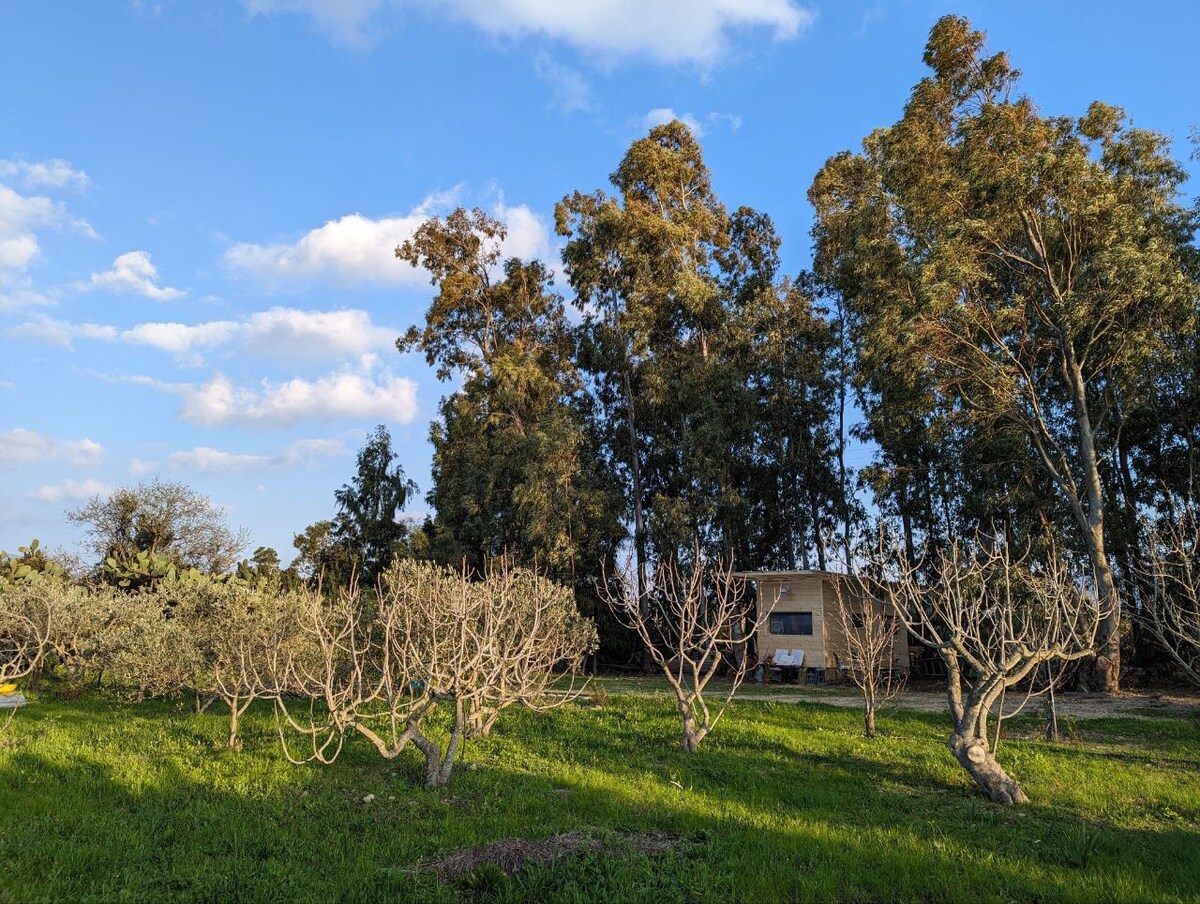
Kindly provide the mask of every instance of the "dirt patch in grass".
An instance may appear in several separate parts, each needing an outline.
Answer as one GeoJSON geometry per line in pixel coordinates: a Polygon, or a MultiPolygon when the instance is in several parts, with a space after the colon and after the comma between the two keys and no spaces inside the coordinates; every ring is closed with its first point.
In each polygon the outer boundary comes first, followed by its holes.
{"type": "Polygon", "coordinates": [[[599,853],[616,848],[627,849],[645,855],[665,853],[681,845],[683,839],[670,833],[655,832],[638,834],[622,834],[608,841],[574,831],[535,840],[516,838],[503,839],[451,852],[435,860],[422,863],[420,869],[434,873],[445,882],[453,882],[471,874],[482,866],[494,866],[511,876],[532,864],[551,864],[567,857],[587,853],[599,853]]]}

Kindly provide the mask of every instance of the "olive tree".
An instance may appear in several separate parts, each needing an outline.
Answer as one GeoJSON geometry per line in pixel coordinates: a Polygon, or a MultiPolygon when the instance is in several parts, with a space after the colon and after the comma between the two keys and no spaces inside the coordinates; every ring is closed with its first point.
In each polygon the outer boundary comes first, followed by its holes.
{"type": "Polygon", "coordinates": [[[941,656],[948,673],[948,696],[954,728],[949,740],[950,751],[990,800],[1002,803],[1028,803],[1028,796],[997,761],[988,739],[989,721],[1002,705],[1005,692],[1035,678],[1035,670],[1044,663],[1080,660],[1094,653],[1098,629],[1105,615],[1103,599],[1082,585],[1058,556],[1039,561],[1015,556],[1004,541],[957,541],[946,546],[923,562],[913,562],[900,550],[881,566],[872,587],[878,597],[889,600],[910,631],[941,656]]]}
{"type": "Polygon", "coordinates": [[[373,600],[351,588],[329,602],[316,593],[307,597],[297,625],[304,640],[288,649],[277,649],[268,664],[274,679],[278,726],[285,755],[292,761],[332,762],[339,754],[349,733],[365,737],[385,759],[394,759],[411,745],[425,758],[425,787],[445,786],[464,742],[489,731],[503,709],[518,703],[538,710],[560,705],[579,695],[574,676],[596,644],[595,626],[577,612],[572,591],[506,562],[492,563],[476,581],[469,574],[426,562],[399,560],[382,574],[373,600]],[[429,725],[429,718],[439,710],[450,711],[450,732],[443,739],[429,725]],[[308,751],[296,755],[288,741],[289,730],[305,740],[308,751]]]}

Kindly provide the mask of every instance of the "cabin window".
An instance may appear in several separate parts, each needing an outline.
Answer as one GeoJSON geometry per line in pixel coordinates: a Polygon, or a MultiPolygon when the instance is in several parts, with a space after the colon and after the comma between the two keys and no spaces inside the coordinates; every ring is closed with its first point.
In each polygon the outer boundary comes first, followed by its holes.
{"type": "Polygon", "coordinates": [[[769,620],[769,634],[784,635],[813,635],[813,612],[795,612],[793,613],[772,613],[769,620]]]}

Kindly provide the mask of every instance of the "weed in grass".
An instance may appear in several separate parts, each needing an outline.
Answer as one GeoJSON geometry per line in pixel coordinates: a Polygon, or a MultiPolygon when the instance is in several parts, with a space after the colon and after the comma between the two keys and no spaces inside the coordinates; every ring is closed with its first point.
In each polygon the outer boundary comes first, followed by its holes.
{"type": "Polygon", "coordinates": [[[1084,823],[1066,837],[1062,850],[1064,864],[1075,869],[1086,869],[1094,856],[1100,850],[1103,840],[1102,832],[1084,823]]]}
{"type": "Polygon", "coordinates": [[[502,892],[509,884],[509,876],[501,867],[494,863],[482,863],[477,866],[460,881],[461,888],[474,900],[490,900],[502,892]]]}

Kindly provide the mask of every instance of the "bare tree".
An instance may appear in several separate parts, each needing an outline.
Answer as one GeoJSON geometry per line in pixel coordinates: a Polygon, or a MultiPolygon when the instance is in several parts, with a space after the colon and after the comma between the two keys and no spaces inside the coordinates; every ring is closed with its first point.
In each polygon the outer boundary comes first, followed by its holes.
{"type": "MultiPolygon", "coordinates": [[[[34,673],[40,668],[49,646],[52,627],[52,609],[45,603],[42,585],[59,583],[56,579],[34,576],[20,581],[0,581],[0,685],[11,684],[34,673]]],[[[5,728],[15,713],[15,707],[0,726],[5,728]]]]}
{"type": "Polygon", "coordinates": [[[411,744],[425,757],[425,787],[446,785],[464,741],[489,730],[503,709],[518,703],[540,710],[564,704],[579,695],[573,677],[596,644],[595,625],[578,614],[571,590],[504,562],[494,563],[481,580],[431,563],[400,560],[381,576],[376,604],[369,608],[357,590],[344,591],[332,604],[311,593],[299,622],[307,641],[287,650],[276,650],[268,666],[275,678],[279,732],[289,760],[332,762],[340,752],[348,732],[364,736],[384,758],[393,759],[411,744]],[[426,718],[442,706],[453,708],[450,733],[443,744],[426,727],[426,718]],[[307,739],[308,753],[294,756],[287,742],[287,728],[307,739]],[[307,699],[307,717],[300,718],[289,694],[307,699]]]}
{"type": "Polygon", "coordinates": [[[838,659],[838,667],[859,689],[863,697],[865,734],[869,739],[876,736],[876,710],[900,694],[905,686],[907,677],[904,671],[896,667],[895,654],[903,626],[890,605],[875,598],[868,592],[867,584],[851,567],[851,573],[833,578],[834,598],[832,625],[836,632],[831,644],[838,659]]]}
{"type": "Polygon", "coordinates": [[[1079,660],[1093,654],[1098,628],[1106,613],[1094,593],[1083,589],[1056,555],[1038,563],[1026,556],[1015,558],[1006,544],[955,541],[927,562],[911,562],[900,549],[889,560],[885,578],[874,579],[875,594],[890,601],[911,632],[939,654],[947,667],[949,703],[955,728],[948,741],[951,752],[991,800],[1003,803],[1028,803],[1028,798],[1017,782],[1001,767],[988,740],[990,716],[1002,705],[1005,691],[1031,679],[1041,663],[1079,660]]]}
{"type": "Polygon", "coordinates": [[[1142,620],[1191,682],[1200,686],[1200,514],[1193,510],[1189,510],[1149,531],[1144,561],[1138,569],[1149,591],[1144,601],[1142,620]]]}
{"type": "Polygon", "coordinates": [[[719,557],[707,562],[698,551],[694,565],[686,568],[675,562],[660,564],[649,586],[643,586],[629,568],[616,578],[605,577],[600,593],[619,620],[638,635],[649,657],[662,672],[674,692],[683,723],[683,748],[693,753],[724,714],[745,677],[747,668],[746,639],[754,635],[771,610],[765,609],[755,615],[745,593],[745,583],[734,576],[732,558],[719,557]],[[723,658],[729,664],[729,682],[719,703],[711,707],[704,694],[723,658]]]}
{"type": "Polygon", "coordinates": [[[166,632],[174,625],[178,636],[174,663],[153,655],[154,646],[142,653],[142,666],[164,691],[189,688],[209,702],[219,700],[226,705],[229,717],[228,748],[237,747],[240,719],[256,700],[271,698],[277,689],[267,666],[273,654],[295,642],[299,615],[312,591],[285,591],[277,581],[250,582],[234,578],[223,580],[202,576],[161,583],[152,595],[157,597],[159,611],[171,613],[159,630],[166,632]]]}

